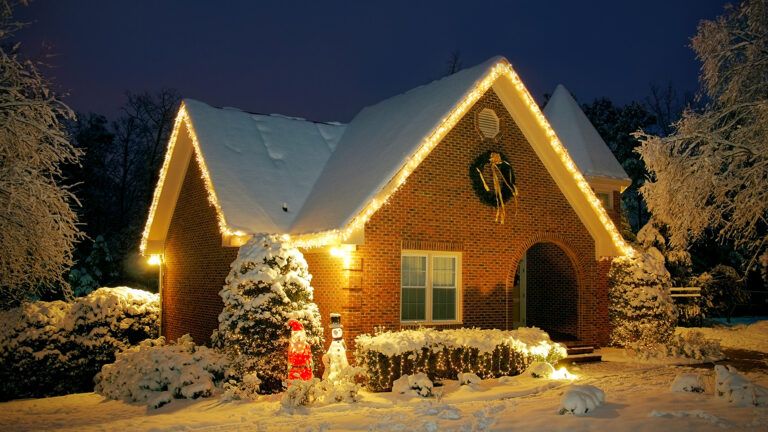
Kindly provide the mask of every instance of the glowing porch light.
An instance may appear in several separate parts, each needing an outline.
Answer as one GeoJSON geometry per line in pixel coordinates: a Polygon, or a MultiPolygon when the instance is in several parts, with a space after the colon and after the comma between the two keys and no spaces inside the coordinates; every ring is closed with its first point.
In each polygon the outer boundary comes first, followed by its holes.
{"type": "Polygon", "coordinates": [[[351,254],[355,249],[355,245],[349,244],[341,244],[331,248],[330,251],[331,256],[343,259],[344,267],[348,268],[351,261],[351,254]]]}
{"type": "Polygon", "coordinates": [[[569,372],[565,367],[561,367],[553,372],[550,376],[551,379],[560,380],[574,380],[578,378],[578,376],[569,372]]]}
{"type": "Polygon", "coordinates": [[[162,262],[162,255],[158,254],[151,254],[147,260],[147,263],[152,266],[159,266],[162,262]]]}

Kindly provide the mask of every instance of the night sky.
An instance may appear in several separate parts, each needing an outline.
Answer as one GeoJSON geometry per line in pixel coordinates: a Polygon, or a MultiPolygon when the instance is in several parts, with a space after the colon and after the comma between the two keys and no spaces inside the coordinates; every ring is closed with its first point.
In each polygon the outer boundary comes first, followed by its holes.
{"type": "Polygon", "coordinates": [[[32,24],[17,34],[24,53],[38,58],[45,53],[55,55],[45,60],[53,67],[43,72],[55,82],[55,89],[69,93],[65,100],[78,112],[92,111],[114,117],[125,100],[125,92],[153,91],[165,87],[176,88],[183,95],[218,106],[232,106],[260,113],[279,113],[317,120],[347,122],[363,107],[441,77],[452,51],[459,51],[465,68],[499,54],[508,58],[537,100],[563,82],[582,103],[604,95],[620,104],[647,97],[650,82],[671,83],[681,92],[696,90],[699,65],[688,45],[700,19],[712,19],[723,11],[724,0],[566,1],[415,1],[278,1],[135,1],[35,0],[30,7],[20,8],[16,16],[32,24]]]}

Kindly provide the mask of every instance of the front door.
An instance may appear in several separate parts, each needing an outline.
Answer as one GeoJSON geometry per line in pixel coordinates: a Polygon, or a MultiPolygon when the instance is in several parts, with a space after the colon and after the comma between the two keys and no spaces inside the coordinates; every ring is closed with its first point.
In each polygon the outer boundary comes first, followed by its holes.
{"type": "Polygon", "coordinates": [[[526,291],[527,269],[527,258],[525,255],[518,264],[511,296],[512,302],[512,314],[513,328],[524,327],[526,326],[526,291]]]}

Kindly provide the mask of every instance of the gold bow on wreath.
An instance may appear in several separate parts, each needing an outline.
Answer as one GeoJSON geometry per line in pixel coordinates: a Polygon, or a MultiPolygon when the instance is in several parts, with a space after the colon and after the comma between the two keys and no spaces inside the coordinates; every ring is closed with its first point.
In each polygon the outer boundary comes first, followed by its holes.
{"type": "MultiPolygon", "coordinates": [[[[509,179],[505,178],[498,165],[505,164],[512,167],[507,161],[502,160],[501,155],[495,151],[490,154],[489,162],[491,166],[493,190],[496,202],[496,214],[495,221],[504,224],[506,211],[502,193],[504,185],[511,191],[515,201],[515,215],[517,212],[517,190],[511,176],[512,170],[509,171],[509,179]]],[[[483,185],[486,191],[490,193],[490,189],[480,169],[476,167],[483,185]]]]}

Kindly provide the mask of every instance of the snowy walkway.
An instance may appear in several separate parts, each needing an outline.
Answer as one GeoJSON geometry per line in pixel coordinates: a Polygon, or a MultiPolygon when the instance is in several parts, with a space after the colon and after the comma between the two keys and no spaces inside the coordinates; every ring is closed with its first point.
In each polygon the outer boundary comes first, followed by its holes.
{"type": "MultiPolygon", "coordinates": [[[[606,392],[606,403],[586,418],[557,414],[561,395],[567,383],[526,378],[486,381],[479,388],[458,387],[455,382],[447,383],[443,398],[411,399],[385,394],[367,394],[362,402],[353,405],[341,404],[303,410],[292,414],[281,410],[275,397],[248,403],[223,403],[215,398],[199,401],[176,401],[156,411],[148,412],[146,408],[108,400],[91,393],[44,399],[13,401],[0,404],[0,428],[3,432],[30,430],[98,431],[102,430],[269,431],[314,431],[361,430],[385,431],[438,430],[475,431],[488,430],[543,431],[561,430],[576,431],[644,431],[657,432],[663,430],[764,430],[768,420],[768,407],[735,407],[713,397],[711,388],[703,394],[669,392],[670,383],[678,373],[692,371],[702,372],[702,368],[638,365],[626,363],[603,362],[585,365],[573,372],[580,375],[579,384],[593,384],[606,392]]],[[[757,383],[768,386],[768,374],[758,370],[747,375],[757,383]]]]}

